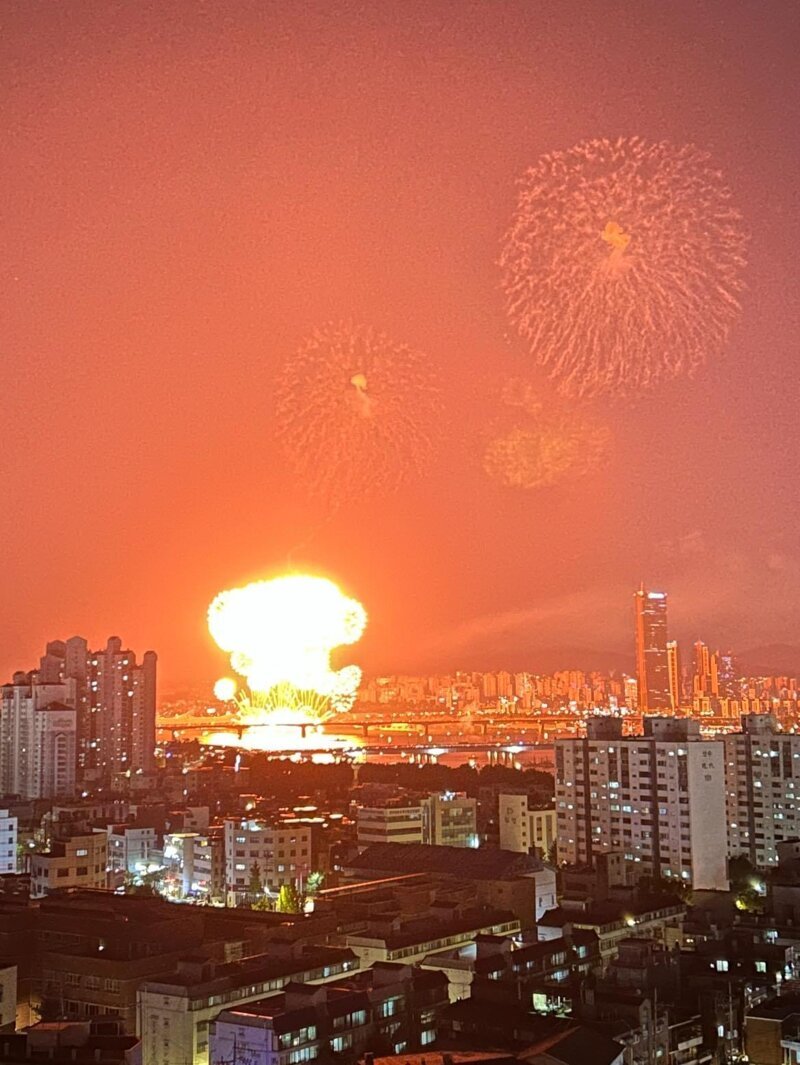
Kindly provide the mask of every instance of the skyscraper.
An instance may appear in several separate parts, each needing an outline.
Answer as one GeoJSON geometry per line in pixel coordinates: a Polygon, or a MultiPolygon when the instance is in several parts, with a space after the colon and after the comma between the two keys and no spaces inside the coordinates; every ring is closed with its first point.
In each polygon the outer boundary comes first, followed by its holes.
{"type": "Polygon", "coordinates": [[[667,656],[669,687],[672,710],[675,712],[681,707],[683,691],[681,667],[679,648],[677,641],[667,641],[667,656]]]}
{"type": "Polygon", "coordinates": [[[58,795],[70,793],[77,781],[109,780],[117,772],[148,772],[154,765],[157,655],[149,650],[138,665],[134,651],[123,648],[120,638],[111,636],[104,650],[89,652],[86,639],[75,636],[66,641],[50,641],[36,672],[15,674],[13,684],[1,687],[3,716],[0,725],[0,780],[6,790],[37,797],[43,788],[58,795]],[[62,780],[43,764],[52,748],[52,756],[68,775],[62,780]],[[71,729],[64,725],[71,713],[71,729]],[[50,709],[58,710],[59,714],[43,714],[50,709]],[[34,770],[34,757],[42,763],[34,770]]]}
{"type": "Polygon", "coordinates": [[[73,680],[56,683],[39,683],[37,673],[25,674],[16,673],[12,683],[0,687],[0,791],[30,799],[71,797],[75,792],[76,776],[75,742],[76,736],[76,712],[74,702],[75,686],[73,680]]]}
{"type": "Polygon", "coordinates": [[[647,591],[643,586],[634,593],[635,609],[637,682],[638,688],[638,708],[643,713],[671,710],[672,704],[670,689],[667,650],[667,595],[662,592],[647,591]]]}
{"type": "Polygon", "coordinates": [[[86,720],[81,736],[85,749],[84,775],[89,778],[109,778],[113,773],[147,771],[153,768],[155,739],[156,689],[156,654],[151,651],[145,652],[141,665],[137,664],[135,652],[123,648],[119,637],[110,637],[104,650],[90,653],[87,664],[87,693],[86,720]]]}

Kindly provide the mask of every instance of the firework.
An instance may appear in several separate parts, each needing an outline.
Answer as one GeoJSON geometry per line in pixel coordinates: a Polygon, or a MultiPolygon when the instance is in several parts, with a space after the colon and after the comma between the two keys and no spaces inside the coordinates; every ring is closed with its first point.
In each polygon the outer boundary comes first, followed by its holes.
{"type": "Polygon", "coordinates": [[[228,702],[233,700],[236,696],[238,688],[236,681],[229,677],[223,677],[216,681],[213,689],[215,698],[222,702],[228,702]]]}
{"type": "Polygon", "coordinates": [[[515,426],[489,443],[484,454],[484,468],[488,475],[508,487],[531,488],[548,487],[566,480],[575,480],[598,468],[607,460],[611,439],[610,431],[604,427],[564,419],[557,422],[544,422],[537,427],[515,426]]]}
{"type": "Polygon", "coordinates": [[[302,712],[318,721],[328,707],[339,710],[352,706],[361,677],[361,670],[352,664],[336,671],[331,668],[330,657],[333,648],[357,642],[366,626],[366,614],[360,603],[344,595],[333,582],[322,578],[300,575],[291,575],[250,584],[220,593],[211,604],[208,614],[209,631],[221,649],[229,653],[232,669],[246,679],[247,689],[234,697],[240,709],[254,715],[285,711],[293,715],[302,712]]]}
{"type": "Polygon", "coordinates": [[[306,339],[295,356],[285,366],[277,388],[278,422],[284,448],[293,469],[313,493],[336,503],[396,488],[409,476],[423,469],[430,455],[432,436],[437,425],[438,393],[430,362],[424,355],[403,344],[399,344],[370,327],[342,323],[323,326],[306,339]]]}
{"type": "Polygon", "coordinates": [[[706,155],[691,146],[680,147],[634,139],[586,141],[567,151],[547,155],[521,178],[517,209],[500,257],[507,312],[534,355],[566,395],[581,396],[643,389],[676,375],[693,373],[707,357],[720,351],[738,314],[747,241],[728,189],[706,155]]]}
{"type": "Polygon", "coordinates": [[[510,412],[504,415],[484,451],[483,468],[488,475],[507,487],[540,488],[578,479],[600,468],[608,459],[612,444],[611,431],[586,411],[573,405],[569,407],[556,396],[548,395],[528,382],[512,378],[503,383],[500,393],[500,404],[510,412]]]}

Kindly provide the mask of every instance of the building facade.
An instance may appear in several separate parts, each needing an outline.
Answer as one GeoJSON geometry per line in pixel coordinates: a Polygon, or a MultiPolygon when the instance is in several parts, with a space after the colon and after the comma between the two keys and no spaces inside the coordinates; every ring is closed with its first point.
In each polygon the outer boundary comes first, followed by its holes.
{"type": "Polygon", "coordinates": [[[0,697],[0,791],[27,799],[73,797],[76,785],[76,717],[74,684],[68,683],[40,684],[35,674],[16,674],[12,684],[2,686],[0,697]]]}
{"type": "Polygon", "coordinates": [[[768,714],[747,714],[742,719],[742,731],[724,737],[729,845],[730,856],[745,855],[758,867],[777,866],[779,843],[800,837],[800,735],[778,732],[774,718],[768,714]]]}
{"type": "Polygon", "coordinates": [[[53,840],[47,852],[34,854],[31,863],[31,898],[41,898],[56,890],[70,888],[105,889],[107,882],[107,837],[105,832],[100,831],[82,835],[77,835],[65,840],[53,840]]]}
{"type": "Polygon", "coordinates": [[[18,819],[10,814],[7,809],[0,809],[0,875],[15,874],[17,870],[18,819]]]}
{"type": "Polygon", "coordinates": [[[621,718],[599,717],[587,722],[587,738],[556,741],[556,799],[559,860],[572,865],[592,865],[596,854],[618,850],[644,874],[682,880],[696,889],[727,890],[727,834],[725,789],[725,748],[722,740],[701,739],[698,723],[685,719],[648,717],[644,723],[644,735],[623,737],[621,718]]]}
{"type": "Polygon", "coordinates": [[[448,1005],[447,980],[443,973],[419,970],[408,966],[383,964],[347,980],[323,986],[291,985],[284,993],[239,1009],[223,1011],[211,1026],[209,1065],[224,1065],[237,1060],[256,1065],[295,1065],[302,1062],[332,1063],[343,1059],[355,1061],[374,1046],[385,1047],[396,1054],[423,1050],[438,1037],[440,1015],[448,1005]]]}
{"type": "Polygon", "coordinates": [[[154,763],[156,700],[156,674],[157,656],[151,650],[145,653],[141,664],[137,664],[135,652],[123,647],[119,637],[110,637],[104,650],[89,654],[86,675],[87,690],[85,716],[81,726],[80,747],[82,754],[84,776],[90,779],[108,779],[116,773],[146,773],[152,770],[154,763]]]}
{"type": "Polygon", "coordinates": [[[531,806],[528,794],[499,794],[498,807],[499,841],[501,849],[525,853],[534,853],[543,858],[547,858],[556,839],[557,824],[555,807],[551,805],[544,807],[531,806]]]}
{"type": "Polygon", "coordinates": [[[442,792],[424,796],[401,796],[358,807],[356,814],[358,844],[364,846],[379,843],[423,844],[454,847],[474,847],[478,846],[477,821],[477,800],[461,792],[442,792]]]}
{"type": "Polygon", "coordinates": [[[275,893],[284,885],[300,886],[312,870],[311,861],[312,843],[310,826],[295,824],[285,826],[279,820],[273,824],[254,820],[229,818],[225,820],[226,889],[229,905],[237,905],[253,894],[256,887],[254,881],[258,879],[260,890],[275,893]]]}
{"type": "Polygon", "coordinates": [[[212,1024],[224,1009],[239,1009],[267,995],[276,995],[290,983],[316,984],[337,978],[358,969],[358,959],[348,950],[323,947],[307,947],[286,956],[275,951],[267,955],[254,955],[241,961],[220,965],[202,959],[179,961],[176,973],[142,982],[138,992],[138,1029],[142,1038],[144,1062],[148,1065],[205,1065],[209,1060],[209,1032],[212,1024]]]}

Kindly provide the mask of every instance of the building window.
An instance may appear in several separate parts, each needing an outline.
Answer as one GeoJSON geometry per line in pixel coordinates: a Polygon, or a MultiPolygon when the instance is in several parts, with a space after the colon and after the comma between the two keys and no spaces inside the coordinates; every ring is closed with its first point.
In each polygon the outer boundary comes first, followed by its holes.
{"type": "Polygon", "coordinates": [[[310,1046],[291,1051],[288,1058],[290,1065],[297,1063],[315,1060],[318,1056],[318,1048],[315,1046],[310,1046]]]}
{"type": "Polygon", "coordinates": [[[425,1046],[435,1041],[436,1037],[436,1030],[434,1027],[421,1031],[420,1040],[421,1045],[425,1046]]]}

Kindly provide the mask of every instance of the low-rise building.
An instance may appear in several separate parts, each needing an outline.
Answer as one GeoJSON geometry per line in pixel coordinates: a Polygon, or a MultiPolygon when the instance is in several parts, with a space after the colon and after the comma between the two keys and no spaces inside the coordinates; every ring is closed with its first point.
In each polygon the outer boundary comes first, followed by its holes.
{"type": "Polygon", "coordinates": [[[259,892],[277,893],[283,885],[300,886],[312,871],[311,858],[311,830],[309,826],[296,824],[285,825],[278,819],[274,823],[249,819],[226,818],[224,824],[227,899],[229,905],[235,906],[246,900],[255,892],[257,880],[259,892]]]}
{"type": "Polygon", "coordinates": [[[473,1000],[530,1006],[543,1013],[564,1011],[571,1008],[572,1001],[567,989],[601,964],[599,941],[595,931],[570,929],[560,939],[515,943],[510,938],[482,937],[477,944],[477,955],[472,992],[473,1000]]]}
{"type": "Polygon", "coordinates": [[[163,859],[163,854],[156,829],[152,826],[122,823],[108,825],[108,872],[115,878],[123,878],[128,875],[141,875],[153,871],[161,866],[163,859]]]}
{"type": "Polygon", "coordinates": [[[547,859],[556,839],[556,811],[553,803],[543,806],[531,806],[528,794],[500,793],[498,803],[499,844],[502,849],[524,853],[532,853],[547,859]]]}
{"type": "Polygon", "coordinates": [[[316,984],[335,979],[359,968],[359,961],[351,950],[297,944],[282,948],[277,943],[268,953],[221,965],[202,957],[183,958],[175,972],[148,980],[141,985],[138,997],[139,1028],[146,1065],[174,1065],[178,1062],[204,1065],[208,1061],[209,1027],[223,1009],[239,1009],[284,989],[289,983],[316,984]]]}
{"type": "Polygon", "coordinates": [[[402,962],[408,964],[419,962],[435,952],[455,949],[475,942],[476,938],[485,934],[500,936],[512,935],[520,931],[520,922],[512,913],[484,908],[455,908],[451,911],[434,911],[417,915],[377,915],[365,928],[341,934],[338,941],[356,954],[364,967],[380,962],[402,962]]]}
{"type": "Polygon", "coordinates": [[[321,986],[290,984],[283,993],[235,1010],[227,1009],[211,1024],[210,1065],[223,1065],[239,1056],[254,1065],[292,1065],[296,1062],[314,1061],[324,1065],[346,1058],[351,1060],[373,1048],[384,1047],[398,1053],[421,1051],[436,1041],[440,1014],[448,1004],[447,981],[443,974],[423,971],[404,965],[378,964],[372,969],[347,979],[321,986]]]}
{"type": "Polygon", "coordinates": [[[17,1012],[18,982],[18,969],[15,962],[0,962],[0,1033],[9,1031],[13,1032],[16,1026],[17,1012]]]}
{"type": "Polygon", "coordinates": [[[47,896],[36,908],[34,923],[39,970],[34,984],[46,1014],[74,1020],[89,1020],[100,1017],[119,1021],[126,1033],[136,1032],[136,998],[139,985],[147,978],[174,966],[182,953],[200,946],[204,938],[204,916],[194,907],[177,907],[156,898],[116,895],[109,893],[75,892],[47,896]]]}
{"type": "Polygon", "coordinates": [[[0,809],[0,876],[17,873],[18,819],[10,814],[8,809],[0,809]]]}
{"type": "Polygon", "coordinates": [[[358,806],[356,814],[358,844],[364,846],[379,843],[439,845],[453,847],[474,847],[478,845],[477,824],[477,801],[461,792],[442,792],[424,796],[404,795],[385,798],[358,806]]]}
{"type": "Polygon", "coordinates": [[[670,949],[682,943],[686,906],[674,900],[665,899],[663,903],[637,902],[622,903],[610,902],[583,907],[558,908],[544,915],[537,927],[538,937],[543,940],[562,937],[572,929],[592,930],[598,938],[603,967],[618,956],[620,943],[631,936],[649,938],[664,944],[670,949]]]}
{"type": "Polygon", "coordinates": [[[796,1065],[800,1060],[800,999],[795,995],[767,1000],[748,1012],[744,1020],[744,1048],[748,1061],[756,1065],[796,1065]]]}
{"type": "Polygon", "coordinates": [[[6,1065],[28,1065],[33,1061],[47,1062],[54,1065],[142,1065],[141,1044],[136,1036],[122,1033],[107,1022],[54,1021],[38,1023],[20,1032],[0,1035],[0,1061],[6,1065]]]}
{"type": "Polygon", "coordinates": [[[31,860],[31,898],[41,898],[55,890],[71,888],[86,889],[105,889],[107,882],[107,837],[104,831],[96,831],[91,833],[76,835],[63,839],[54,839],[47,851],[34,854],[31,860]]]}
{"type": "Polygon", "coordinates": [[[373,845],[349,860],[341,873],[346,881],[380,880],[393,875],[425,874],[448,884],[468,885],[478,903],[498,910],[509,911],[519,919],[522,928],[532,927],[548,910],[556,906],[556,879],[554,869],[534,856],[490,848],[456,850],[450,847],[388,843],[373,845]]]}

